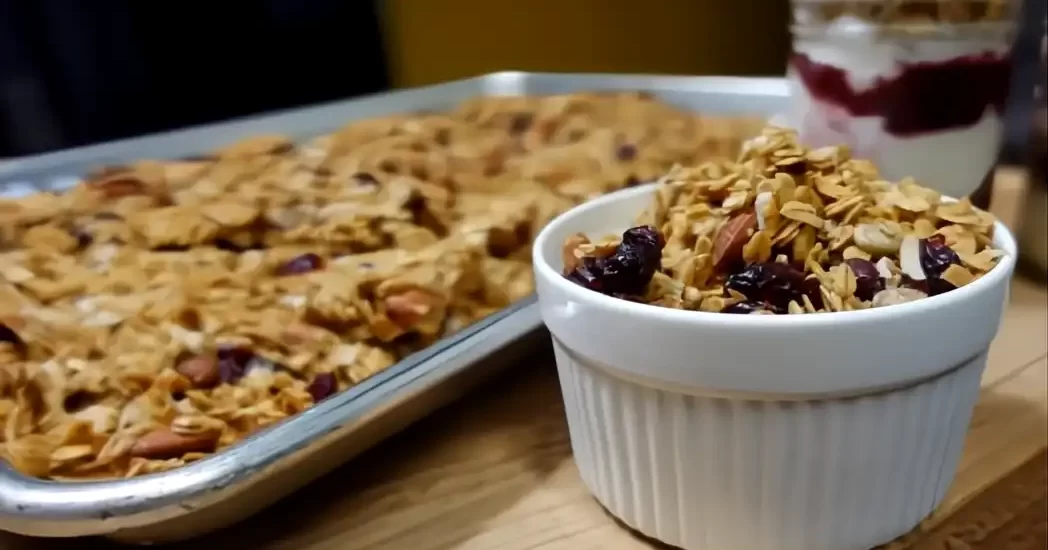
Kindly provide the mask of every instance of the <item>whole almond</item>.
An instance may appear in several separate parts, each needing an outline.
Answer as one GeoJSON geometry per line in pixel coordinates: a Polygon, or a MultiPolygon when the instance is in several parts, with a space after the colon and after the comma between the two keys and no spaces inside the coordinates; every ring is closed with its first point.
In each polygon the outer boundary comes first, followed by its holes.
{"type": "Polygon", "coordinates": [[[195,388],[210,388],[216,386],[220,381],[220,371],[217,359],[211,356],[201,355],[187,358],[181,361],[176,367],[176,371],[188,379],[195,388]]]}
{"type": "Polygon", "coordinates": [[[436,296],[418,289],[410,289],[405,292],[389,296],[385,299],[386,311],[387,316],[398,326],[405,329],[411,328],[430,312],[440,299],[436,296]]]}
{"type": "Polygon", "coordinates": [[[185,454],[193,452],[207,453],[215,450],[219,433],[208,433],[196,435],[184,435],[176,434],[166,427],[157,429],[144,435],[133,444],[130,450],[130,456],[161,460],[181,457],[185,454]]]}
{"type": "Polygon", "coordinates": [[[720,270],[741,259],[743,248],[750,238],[751,232],[757,228],[757,216],[755,211],[747,211],[738,214],[725,223],[718,232],[713,243],[713,262],[715,269],[720,270]]]}
{"type": "Polygon", "coordinates": [[[124,172],[118,172],[116,173],[106,174],[100,178],[87,182],[88,187],[100,193],[107,199],[117,199],[129,196],[147,194],[148,186],[140,179],[132,174],[124,172]]]}

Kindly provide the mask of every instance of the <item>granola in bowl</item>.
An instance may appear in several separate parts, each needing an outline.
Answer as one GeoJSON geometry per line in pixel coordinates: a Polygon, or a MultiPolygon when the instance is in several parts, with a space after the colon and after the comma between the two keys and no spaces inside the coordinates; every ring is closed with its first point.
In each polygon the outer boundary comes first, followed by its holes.
{"type": "Polygon", "coordinates": [[[642,534],[674,546],[793,550],[876,547],[911,530],[941,502],[955,473],[989,353],[1006,307],[1018,247],[1008,227],[962,201],[954,202],[907,181],[898,185],[881,182],[867,162],[853,160],[843,149],[804,149],[787,130],[771,129],[744,148],[739,159],[671,170],[662,183],[619,191],[579,206],[551,221],[534,240],[533,253],[540,316],[550,333],[574,455],[587,488],[611,514],[642,534]],[[878,296],[895,286],[900,294],[943,294],[883,308],[858,296],[878,296]],[[583,236],[621,232],[639,218],[620,238],[590,242],[583,236]],[[876,224],[877,233],[856,237],[861,224],[876,224]],[[872,263],[877,276],[855,266],[854,260],[872,263]],[[944,274],[956,267],[968,275],[961,280],[944,274]],[[731,307],[756,315],[721,314],[731,307]],[[878,271],[890,261],[888,278],[878,271]]]}
{"type": "Polygon", "coordinates": [[[799,144],[793,131],[771,127],[745,145],[737,161],[712,161],[690,168],[674,167],[658,184],[651,207],[639,217],[640,224],[619,236],[592,243],[586,235],[574,235],[564,242],[564,276],[583,287],[612,296],[675,309],[742,314],[792,314],[850,311],[903,303],[943,293],[971,283],[993,269],[1003,252],[993,246],[994,216],[972,206],[966,199],[952,201],[908,178],[896,184],[882,180],[872,163],[851,158],[846,147],[807,148],[799,144]]]}
{"type": "Polygon", "coordinates": [[[734,150],[753,122],[705,117],[680,111],[641,93],[476,99],[450,112],[398,116],[352,123],[331,134],[297,144],[282,136],[259,136],[191,160],[142,162],[100,170],[67,192],[0,200],[0,455],[23,474],[53,480],[120,478],[167,470],[207,456],[358,383],[445,336],[532,293],[530,241],[547,220],[585,199],[654,178],[674,164],[734,150]]]}

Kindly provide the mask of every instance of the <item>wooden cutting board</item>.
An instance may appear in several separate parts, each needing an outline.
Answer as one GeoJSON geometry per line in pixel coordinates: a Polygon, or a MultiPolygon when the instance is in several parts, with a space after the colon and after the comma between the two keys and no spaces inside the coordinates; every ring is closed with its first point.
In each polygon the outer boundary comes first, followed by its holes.
{"type": "MultiPolygon", "coordinates": [[[[576,550],[644,550],[661,547],[634,536],[609,517],[583,487],[573,462],[553,360],[544,355],[432,416],[264,512],[222,532],[167,548],[191,550],[576,550]]],[[[942,506],[917,531],[885,547],[891,550],[1043,550],[1048,544],[1048,291],[1043,282],[1016,278],[1001,331],[993,346],[957,476],[942,506]]],[[[39,540],[0,534],[0,550],[81,550],[119,547],[105,540],[39,540]]],[[[1012,220],[1020,197],[1016,181],[1005,180],[995,209],[1004,220],[1012,220]]]]}

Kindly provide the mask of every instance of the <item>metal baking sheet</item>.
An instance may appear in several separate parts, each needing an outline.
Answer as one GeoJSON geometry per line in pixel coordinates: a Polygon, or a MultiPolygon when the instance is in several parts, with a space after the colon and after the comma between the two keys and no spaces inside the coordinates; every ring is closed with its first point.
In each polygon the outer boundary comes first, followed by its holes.
{"type": "MultiPolygon", "coordinates": [[[[355,387],[211,457],[171,471],[124,480],[61,483],[27,478],[0,462],[0,529],[32,536],[57,537],[104,535],[129,542],[152,543],[190,538],[229,525],[258,511],[472,388],[481,381],[547,345],[534,296],[501,311],[413,355],[355,387]]],[[[712,114],[774,115],[784,111],[788,85],[779,78],[700,77],[500,72],[465,80],[288,111],[231,122],[79,148],[0,163],[0,197],[46,190],[60,191],[76,183],[80,175],[100,166],[144,159],[177,158],[204,153],[231,142],[257,134],[277,133],[302,139],[333,131],[350,121],[412,111],[445,109],[474,96],[570,93],[580,91],[642,90],[680,107],[712,114]]]]}

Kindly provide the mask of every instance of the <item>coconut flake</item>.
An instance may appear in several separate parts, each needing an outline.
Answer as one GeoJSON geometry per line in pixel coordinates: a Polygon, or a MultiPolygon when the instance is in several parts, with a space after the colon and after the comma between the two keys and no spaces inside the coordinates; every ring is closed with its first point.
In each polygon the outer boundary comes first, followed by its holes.
{"type": "Polygon", "coordinates": [[[753,138],[743,142],[742,149],[744,153],[748,152],[754,149],[764,148],[768,143],[768,139],[765,135],[760,135],[753,138]]]}
{"type": "Polygon", "coordinates": [[[902,241],[899,252],[900,266],[900,270],[906,275],[912,279],[918,281],[925,280],[926,276],[921,265],[920,258],[920,246],[919,239],[912,235],[908,235],[902,241]]]}
{"type": "Polygon", "coordinates": [[[876,262],[875,266],[878,272],[881,277],[886,279],[891,278],[894,274],[892,269],[893,263],[886,257],[882,257],[876,262]]]}
{"type": "Polygon", "coordinates": [[[306,305],[307,300],[306,296],[300,295],[285,295],[280,298],[279,301],[281,304],[295,309],[300,309],[306,305]]]}
{"type": "Polygon", "coordinates": [[[755,210],[757,219],[758,229],[762,231],[766,228],[766,221],[764,215],[764,211],[768,205],[773,201],[773,194],[770,192],[761,192],[755,198],[755,210]]]}

